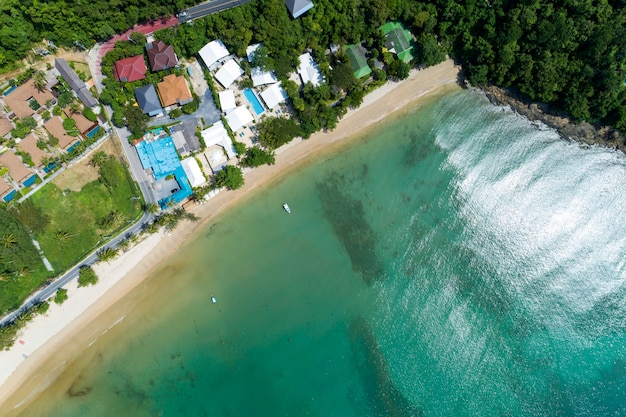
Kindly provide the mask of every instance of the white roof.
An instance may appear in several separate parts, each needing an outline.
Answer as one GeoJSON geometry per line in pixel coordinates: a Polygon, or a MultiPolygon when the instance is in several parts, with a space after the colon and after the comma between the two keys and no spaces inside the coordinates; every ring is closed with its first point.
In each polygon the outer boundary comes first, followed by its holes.
{"type": "Polygon", "coordinates": [[[299,56],[299,61],[298,72],[302,79],[303,84],[310,82],[315,86],[317,86],[324,80],[321,74],[318,66],[313,59],[310,53],[306,53],[299,56]]]}
{"type": "Polygon", "coordinates": [[[272,85],[267,88],[260,94],[263,100],[269,109],[273,109],[274,108],[287,99],[287,95],[284,89],[280,86],[280,82],[272,85]]]}
{"type": "Polygon", "coordinates": [[[248,62],[251,62],[253,59],[254,52],[263,44],[259,43],[256,43],[258,44],[249,45],[246,50],[246,54],[247,56],[248,62]]]}
{"type": "Polygon", "coordinates": [[[278,81],[276,77],[273,72],[265,71],[260,67],[256,67],[251,70],[251,74],[254,88],[255,87],[262,85],[275,83],[278,81]]]}
{"type": "Polygon", "coordinates": [[[229,159],[236,156],[231,139],[222,121],[218,121],[209,128],[205,129],[201,132],[203,139],[207,148],[214,145],[219,145],[223,147],[229,159]]]}
{"type": "Polygon", "coordinates": [[[207,67],[210,68],[214,63],[223,58],[229,55],[229,52],[224,45],[220,39],[210,42],[206,45],[198,52],[207,67]]]}
{"type": "Polygon", "coordinates": [[[218,93],[220,103],[222,111],[226,113],[235,108],[236,106],[235,96],[233,90],[225,90],[218,93]]]}
{"type": "Polygon", "coordinates": [[[202,172],[198,163],[194,157],[190,157],[181,161],[182,166],[192,187],[197,187],[205,183],[206,180],[202,172]]]}
{"type": "Polygon", "coordinates": [[[238,78],[243,74],[243,71],[239,65],[233,59],[229,59],[215,74],[215,77],[220,83],[224,88],[228,88],[238,78]]]}
{"type": "Polygon", "coordinates": [[[239,106],[225,116],[227,122],[233,132],[236,132],[244,126],[252,122],[254,119],[252,115],[248,109],[244,106],[239,106]]]}

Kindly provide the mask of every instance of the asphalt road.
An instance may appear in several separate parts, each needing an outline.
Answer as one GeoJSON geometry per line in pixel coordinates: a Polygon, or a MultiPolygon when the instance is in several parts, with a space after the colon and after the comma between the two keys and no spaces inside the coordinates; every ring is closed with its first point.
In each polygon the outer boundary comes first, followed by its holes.
{"type": "Polygon", "coordinates": [[[214,1],[209,1],[185,10],[177,15],[180,23],[184,23],[215,13],[242,5],[252,0],[212,0],[214,1]]]}

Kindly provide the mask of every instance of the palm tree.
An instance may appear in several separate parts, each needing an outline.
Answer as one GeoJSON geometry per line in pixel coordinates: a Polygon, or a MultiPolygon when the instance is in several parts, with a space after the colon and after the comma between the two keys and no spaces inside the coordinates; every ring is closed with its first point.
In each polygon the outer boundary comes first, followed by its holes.
{"type": "Polygon", "coordinates": [[[76,114],[81,112],[81,106],[79,102],[75,101],[73,101],[70,105],[69,107],[71,114],[76,114]]]}
{"type": "Polygon", "coordinates": [[[92,157],[90,163],[94,166],[102,166],[107,159],[108,159],[108,155],[103,151],[97,151],[92,157]]]}
{"type": "Polygon", "coordinates": [[[4,246],[4,248],[8,248],[12,246],[17,242],[13,234],[8,234],[10,235],[6,235],[1,238],[0,239],[0,244],[4,246]]]}
{"type": "Polygon", "coordinates": [[[77,234],[78,233],[70,234],[65,231],[57,231],[55,235],[55,238],[60,242],[58,243],[63,244],[66,242],[72,237],[76,236],[77,234]]]}
{"type": "Polygon", "coordinates": [[[43,71],[39,70],[39,71],[35,72],[33,78],[35,88],[40,92],[44,90],[47,84],[47,81],[45,77],[45,73],[43,71]]]}
{"type": "Polygon", "coordinates": [[[150,203],[146,205],[146,210],[151,214],[156,214],[159,210],[159,206],[155,203],[150,203]]]}
{"type": "Polygon", "coordinates": [[[97,255],[99,260],[102,261],[107,262],[111,260],[117,256],[118,252],[116,249],[110,247],[106,247],[98,251],[97,255]]]}

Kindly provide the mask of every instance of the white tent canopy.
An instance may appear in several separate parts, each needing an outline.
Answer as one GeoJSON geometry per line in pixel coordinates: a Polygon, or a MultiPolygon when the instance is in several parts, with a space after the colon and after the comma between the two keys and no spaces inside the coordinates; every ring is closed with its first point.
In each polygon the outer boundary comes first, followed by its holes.
{"type": "Polygon", "coordinates": [[[310,82],[315,86],[317,86],[324,80],[321,74],[318,66],[313,59],[310,53],[306,53],[299,56],[299,61],[298,72],[302,80],[303,84],[310,82]]]}
{"type": "Polygon", "coordinates": [[[254,87],[267,84],[272,84],[278,81],[276,77],[273,72],[265,71],[260,67],[256,67],[251,70],[251,75],[254,87]]]}
{"type": "Polygon", "coordinates": [[[192,187],[197,187],[205,183],[206,180],[202,172],[198,163],[194,157],[190,157],[181,161],[182,166],[192,187]]]}
{"type": "Polygon", "coordinates": [[[221,108],[223,112],[227,113],[232,110],[235,109],[236,105],[235,96],[233,90],[227,90],[223,91],[220,91],[218,94],[219,99],[221,108]]]}
{"type": "Polygon", "coordinates": [[[237,155],[234,150],[232,142],[225,127],[222,122],[223,121],[218,121],[210,127],[202,131],[201,134],[207,148],[214,145],[219,145],[223,147],[229,159],[233,158],[237,155]]]}
{"type": "Polygon", "coordinates": [[[253,116],[248,109],[244,106],[239,106],[234,110],[229,113],[225,116],[227,122],[233,132],[237,131],[254,120],[253,116]]]}
{"type": "Polygon", "coordinates": [[[280,82],[272,85],[267,88],[260,94],[263,100],[269,109],[273,109],[274,108],[287,99],[287,95],[284,89],[280,86],[280,82]]]}
{"type": "Polygon", "coordinates": [[[238,78],[243,74],[243,71],[234,59],[230,59],[215,73],[215,77],[220,83],[224,88],[228,88],[238,78]]]}
{"type": "Polygon", "coordinates": [[[200,48],[199,54],[205,64],[207,68],[210,68],[214,63],[230,54],[220,39],[210,42],[201,49],[200,48]]]}

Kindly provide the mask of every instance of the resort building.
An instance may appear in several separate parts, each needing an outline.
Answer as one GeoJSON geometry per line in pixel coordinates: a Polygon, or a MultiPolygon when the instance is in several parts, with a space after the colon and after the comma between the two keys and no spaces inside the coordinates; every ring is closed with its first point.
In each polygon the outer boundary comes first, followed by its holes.
{"type": "Polygon", "coordinates": [[[12,123],[11,122],[7,117],[2,114],[0,114],[0,137],[4,137],[5,136],[14,128],[12,123]]]}
{"type": "Polygon", "coordinates": [[[305,85],[309,82],[314,86],[320,85],[324,80],[319,69],[319,67],[314,60],[310,53],[306,53],[299,56],[299,60],[298,73],[302,81],[303,85],[305,85]]]}
{"type": "Polygon", "coordinates": [[[236,102],[234,92],[231,90],[225,90],[218,93],[220,105],[222,112],[227,113],[236,108],[236,102]]]}
{"type": "Polygon", "coordinates": [[[201,132],[206,148],[204,156],[212,172],[216,172],[222,169],[226,164],[228,160],[236,157],[236,153],[229,135],[222,121],[215,122],[215,124],[201,132]]]}
{"type": "Polygon", "coordinates": [[[13,150],[9,150],[0,156],[0,164],[8,169],[9,174],[14,181],[25,187],[27,187],[33,184],[36,178],[36,174],[23,163],[21,159],[17,156],[13,150]]]}
{"type": "Polygon", "coordinates": [[[157,84],[158,91],[163,107],[167,107],[175,104],[182,105],[189,103],[193,100],[189,87],[184,76],[178,76],[171,74],[163,78],[163,81],[157,84]]]}
{"type": "Polygon", "coordinates": [[[21,119],[25,117],[32,116],[35,112],[32,107],[40,107],[44,106],[48,100],[52,100],[55,98],[48,89],[38,90],[35,86],[34,80],[32,78],[19,86],[9,94],[3,97],[6,104],[17,117],[21,119]],[[37,106],[33,105],[32,101],[36,102],[37,106]]]}
{"type": "Polygon", "coordinates": [[[55,58],[55,68],[67,83],[72,90],[85,106],[91,108],[98,106],[98,102],[92,95],[84,81],[81,80],[73,69],[68,64],[64,58],[55,58]]]}
{"type": "Polygon", "coordinates": [[[311,0],[285,0],[285,3],[290,13],[294,19],[296,19],[307,11],[313,8],[315,6],[311,0]]]}
{"type": "Polygon", "coordinates": [[[46,149],[41,149],[37,146],[38,140],[34,135],[30,134],[25,138],[17,145],[20,150],[29,154],[36,168],[41,168],[43,165],[43,159],[46,157],[50,157],[52,156],[46,149]]]}
{"type": "Polygon", "coordinates": [[[413,45],[413,41],[411,33],[398,22],[388,22],[380,28],[385,36],[386,41],[385,46],[389,52],[396,54],[399,59],[406,63],[410,61],[414,58],[412,53],[413,45]]]}
{"type": "Polygon", "coordinates": [[[116,61],[114,67],[113,71],[115,79],[122,82],[131,82],[144,79],[146,76],[147,68],[143,54],[116,61]]]}
{"type": "Polygon", "coordinates": [[[144,113],[152,117],[161,114],[163,110],[157,93],[153,85],[149,83],[149,85],[138,87],[134,90],[137,103],[144,113]]]}
{"type": "Polygon", "coordinates": [[[1,198],[3,202],[10,202],[13,198],[16,192],[14,188],[7,183],[4,178],[0,178],[0,198],[1,198]]]}
{"type": "Polygon", "coordinates": [[[272,84],[278,82],[278,80],[273,72],[268,71],[264,71],[261,67],[256,67],[251,69],[251,77],[253,82],[253,86],[256,87],[263,85],[272,84]]]}
{"type": "Polygon", "coordinates": [[[260,94],[268,109],[273,109],[283,102],[288,98],[287,94],[283,88],[281,87],[280,82],[272,85],[267,88],[260,94]]]}
{"type": "Polygon", "coordinates": [[[246,125],[252,122],[254,119],[247,107],[243,106],[239,106],[230,112],[225,116],[226,121],[233,132],[235,132],[239,130],[246,125]]]}
{"type": "Polygon", "coordinates": [[[49,134],[54,137],[58,139],[58,147],[62,150],[66,152],[70,152],[73,146],[80,141],[78,137],[70,136],[66,131],[62,124],[61,117],[53,117],[44,124],[44,127],[49,134]]]}
{"type": "Polygon", "coordinates": [[[175,67],[177,66],[179,62],[174,50],[173,46],[165,44],[164,42],[159,40],[146,44],[147,55],[152,71],[159,71],[175,67]]]}
{"type": "Polygon", "coordinates": [[[231,54],[228,51],[220,39],[210,42],[201,49],[198,53],[207,68],[211,68],[217,61],[231,54]]]}
{"type": "Polygon", "coordinates": [[[370,67],[368,66],[365,54],[366,50],[361,44],[356,44],[347,46],[345,50],[346,54],[349,58],[353,71],[355,78],[361,78],[368,75],[372,72],[370,67]]]}
{"type": "Polygon", "coordinates": [[[231,86],[235,80],[237,80],[244,72],[234,59],[230,59],[215,73],[215,77],[221,85],[225,88],[227,88],[231,86]]]}
{"type": "Polygon", "coordinates": [[[97,122],[93,122],[89,120],[81,113],[76,113],[71,111],[70,107],[67,107],[63,110],[65,115],[69,118],[73,119],[75,122],[76,130],[78,130],[81,135],[85,135],[99,124],[97,122]]]}
{"type": "Polygon", "coordinates": [[[189,182],[192,187],[198,187],[206,183],[206,179],[195,157],[190,157],[181,161],[181,164],[189,182]]]}

